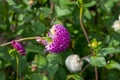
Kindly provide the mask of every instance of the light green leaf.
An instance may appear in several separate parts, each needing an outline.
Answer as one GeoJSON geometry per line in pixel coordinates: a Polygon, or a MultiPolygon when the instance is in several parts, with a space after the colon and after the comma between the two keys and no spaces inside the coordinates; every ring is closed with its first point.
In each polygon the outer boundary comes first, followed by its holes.
{"type": "Polygon", "coordinates": [[[83,78],[79,75],[68,75],[66,80],[83,80],[83,78]]]}
{"type": "Polygon", "coordinates": [[[84,15],[89,19],[91,19],[91,15],[90,12],[86,7],[85,10],[84,15]]]}
{"type": "Polygon", "coordinates": [[[93,0],[89,3],[85,3],[84,6],[84,7],[88,8],[93,6],[96,5],[96,1],[93,1],[93,0]]]}
{"type": "Polygon", "coordinates": [[[91,56],[93,57],[90,57],[90,64],[93,66],[102,67],[106,65],[106,61],[104,57],[100,57],[94,56],[96,57],[91,56]]]}
{"type": "Polygon", "coordinates": [[[31,78],[31,80],[48,80],[48,79],[45,75],[34,73],[31,78]]]}
{"type": "Polygon", "coordinates": [[[55,4],[55,9],[58,17],[64,16],[70,14],[71,14],[72,11],[67,8],[65,8],[63,9],[56,5],[55,4]]]}
{"type": "Polygon", "coordinates": [[[119,69],[120,71],[120,64],[117,62],[113,60],[111,60],[106,66],[107,69],[119,69]]]}
{"type": "Polygon", "coordinates": [[[39,69],[44,69],[47,65],[48,64],[47,61],[46,57],[41,54],[39,54],[35,56],[34,63],[37,64],[39,69]]]}
{"type": "Polygon", "coordinates": [[[7,26],[6,24],[0,24],[0,29],[6,30],[7,26]]]}

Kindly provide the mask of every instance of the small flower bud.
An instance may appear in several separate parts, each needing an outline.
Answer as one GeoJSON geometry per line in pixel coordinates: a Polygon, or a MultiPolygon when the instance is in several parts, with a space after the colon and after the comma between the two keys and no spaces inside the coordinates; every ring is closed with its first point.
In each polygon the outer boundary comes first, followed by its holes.
{"type": "Polygon", "coordinates": [[[20,43],[13,40],[11,43],[14,49],[18,50],[17,51],[21,56],[25,56],[26,54],[25,48],[21,45],[23,44],[20,44],[20,43]]]}
{"type": "Polygon", "coordinates": [[[36,39],[37,42],[44,45],[47,45],[47,42],[44,37],[37,36],[36,39]]]}
{"type": "Polygon", "coordinates": [[[31,72],[32,70],[32,72],[37,71],[38,67],[36,64],[32,64],[31,72]]]}
{"type": "Polygon", "coordinates": [[[68,56],[65,61],[65,64],[69,71],[72,72],[76,72],[80,71],[83,65],[83,61],[81,61],[79,56],[75,54],[71,54],[73,55],[68,56]]]}

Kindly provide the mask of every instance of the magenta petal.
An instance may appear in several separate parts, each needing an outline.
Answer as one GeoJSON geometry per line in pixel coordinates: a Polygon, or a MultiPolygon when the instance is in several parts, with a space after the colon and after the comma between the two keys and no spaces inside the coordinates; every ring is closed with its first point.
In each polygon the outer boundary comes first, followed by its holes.
{"type": "Polygon", "coordinates": [[[17,51],[20,55],[25,56],[26,54],[25,48],[21,45],[23,44],[19,44],[21,43],[15,41],[14,39],[11,44],[12,44],[13,48],[17,50],[17,51]]]}
{"type": "Polygon", "coordinates": [[[59,53],[65,50],[66,48],[68,48],[69,44],[70,44],[70,35],[67,29],[63,25],[60,24],[56,24],[52,26],[52,28],[50,29],[50,32],[48,33],[48,36],[52,38],[52,42],[50,42],[48,45],[45,46],[47,51],[53,52],[53,53],[59,53]],[[51,37],[52,36],[52,37],[51,37]]]}

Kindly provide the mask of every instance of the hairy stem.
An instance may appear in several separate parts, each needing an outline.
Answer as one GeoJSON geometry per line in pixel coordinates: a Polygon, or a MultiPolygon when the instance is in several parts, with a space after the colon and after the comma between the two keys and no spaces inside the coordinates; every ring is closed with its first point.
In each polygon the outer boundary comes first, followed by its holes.
{"type": "MultiPolygon", "coordinates": [[[[80,11],[80,25],[85,37],[89,45],[90,41],[88,35],[84,27],[82,20],[82,13],[83,9],[82,4],[81,2],[80,11]]],[[[94,53],[91,47],[90,48],[91,53],[94,53]]]]}
{"type": "MultiPolygon", "coordinates": [[[[36,39],[36,37],[29,37],[25,38],[22,38],[14,41],[21,42],[19,41],[29,40],[36,39]]],[[[11,44],[11,42],[6,42],[8,43],[4,43],[0,45],[1,46],[5,46],[11,44]]]]}
{"type": "MultiPolygon", "coordinates": [[[[82,0],[81,0],[80,5],[80,25],[86,39],[89,45],[90,41],[88,35],[84,27],[82,20],[82,14],[83,8],[82,4],[83,6],[82,0]]],[[[98,80],[98,76],[97,67],[95,67],[95,79],[98,80]]],[[[90,49],[90,50],[93,55],[94,53],[94,52],[91,46],[90,49]]]]}

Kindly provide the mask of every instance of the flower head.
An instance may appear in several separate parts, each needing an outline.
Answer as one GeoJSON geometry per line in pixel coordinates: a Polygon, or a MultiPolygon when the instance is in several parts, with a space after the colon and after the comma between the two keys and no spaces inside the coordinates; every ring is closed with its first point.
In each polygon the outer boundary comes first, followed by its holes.
{"type": "Polygon", "coordinates": [[[113,31],[120,31],[120,14],[119,16],[119,20],[114,21],[113,26],[112,24],[112,28],[115,30],[113,31]]]}
{"type": "Polygon", "coordinates": [[[68,49],[68,47],[70,43],[70,35],[68,31],[63,25],[59,24],[55,24],[55,26],[54,24],[50,30],[50,32],[48,32],[47,37],[37,37],[37,42],[41,43],[41,44],[45,45],[46,50],[50,52],[57,53],[64,51],[67,47],[68,49]]]}
{"type": "Polygon", "coordinates": [[[52,26],[52,29],[51,27],[49,34],[48,32],[48,37],[52,38],[51,39],[50,43],[49,41],[48,43],[45,47],[47,51],[53,52],[54,53],[58,53],[63,51],[69,46],[70,42],[70,35],[68,31],[63,25],[59,24],[56,24],[52,26]]]}
{"type": "Polygon", "coordinates": [[[72,72],[76,72],[80,71],[83,65],[83,61],[81,61],[80,57],[78,55],[74,54],[73,54],[69,56],[68,56],[65,61],[65,64],[69,71],[72,72]]]}
{"type": "Polygon", "coordinates": [[[13,48],[17,50],[17,51],[20,55],[25,56],[26,54],[25,48],[21,45],[23,44],[19,44],[21,43],[15,41],[14,39],[11,44],[12,44],[13,48]]]}
{"type": "Polygon", "coordinates": [[[47,51],[54,53],[59,53],[63,51],[67,48],[68,48],[68,47],[70,43],[70,35],[68,31],[63,25],[59,24],[55,24],[55,26],[54,24],[50,30],[50,32],[48,32],[47,37],[38,37],[40,36],[36,37],[36,41],[39,43],[43,44],[45,47],[47,51]]]}

